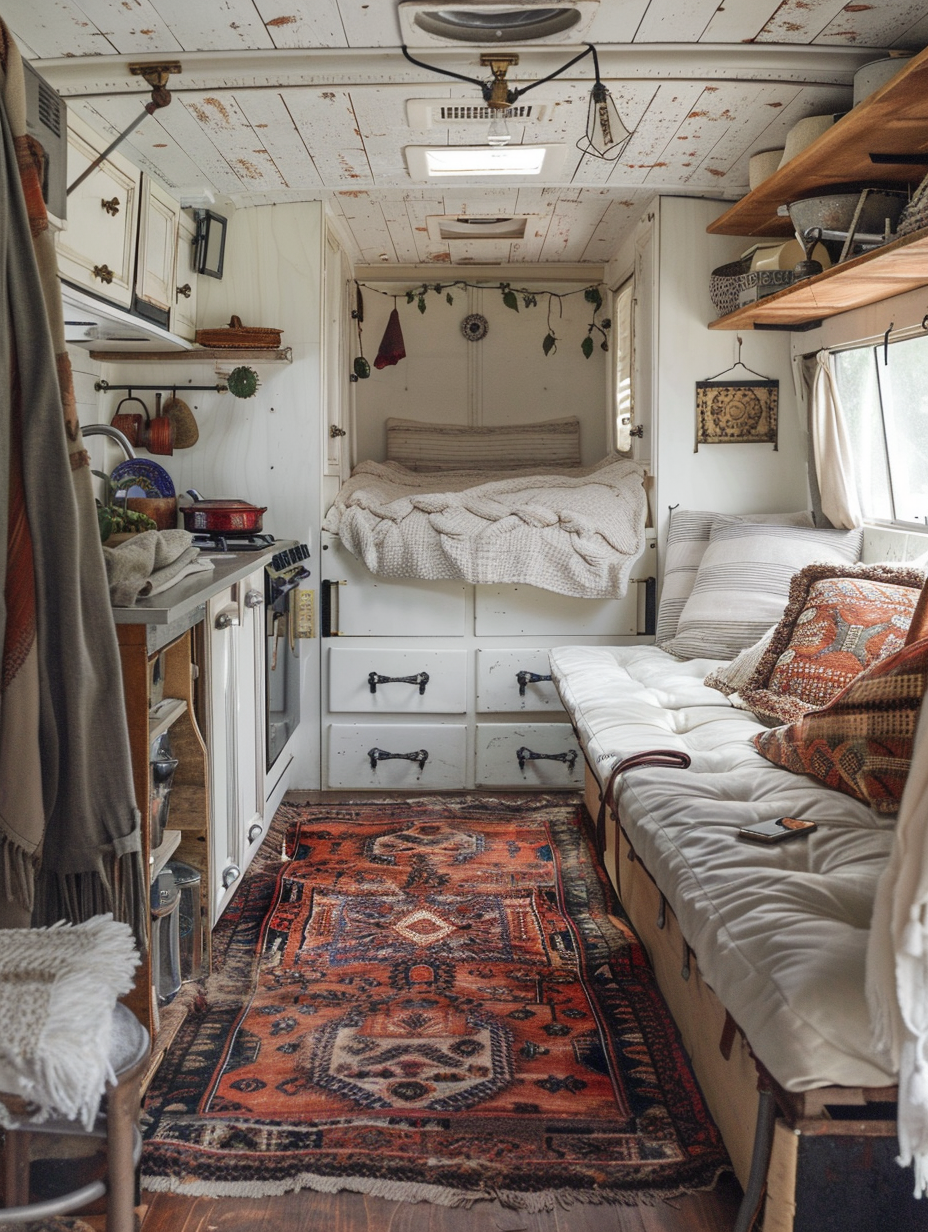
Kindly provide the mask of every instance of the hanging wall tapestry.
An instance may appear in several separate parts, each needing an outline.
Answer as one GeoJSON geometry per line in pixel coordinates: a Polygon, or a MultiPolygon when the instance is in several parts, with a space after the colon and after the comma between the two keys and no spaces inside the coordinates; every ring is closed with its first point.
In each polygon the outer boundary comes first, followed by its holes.
{"type": "Polygon", "coordinates": [[[772,443],[776,452],[777,444],[779,382],[756,373],[741,362],[739,337],[739,359],[733,367],[696,384],[696,437],[694,453],[701,444],[742,443],[772,443]],[[740,367],[756,379],[720,380],[740,367]]]}

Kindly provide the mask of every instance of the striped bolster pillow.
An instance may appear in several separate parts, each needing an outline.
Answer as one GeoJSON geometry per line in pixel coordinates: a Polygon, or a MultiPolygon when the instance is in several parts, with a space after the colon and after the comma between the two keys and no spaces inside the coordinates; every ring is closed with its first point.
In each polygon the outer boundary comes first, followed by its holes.
{"type": "Polygon", "coordinates": [[[386,422],[387,460],[419,472],[471,470],[510,470],[536,467],[567,468],[580,466],[579,420],[574,416],[550,421],[490,427],[473,427],[457,424],[440,424],[388,417],[386,422]]]}

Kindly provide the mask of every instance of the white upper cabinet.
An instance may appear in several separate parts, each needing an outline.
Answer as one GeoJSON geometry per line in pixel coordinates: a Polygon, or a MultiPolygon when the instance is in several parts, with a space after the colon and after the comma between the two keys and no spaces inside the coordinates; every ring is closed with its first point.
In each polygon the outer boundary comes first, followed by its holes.
{"type": "Polygon", "coordinates": [[[191,211],[182,209],[179,215],[174,296],[171,318],[171,331],[190,341],[195,340],[197,299],[197,276],[193,264],[195,227],[191,211]]]}
{"type": "MultiPolygon", "coordinates": [[[[140,172],[117,152],[113,152],[68,198],[68,226],[56,235],[59,270],[62,277],[127,308],[131,307],[139,210],[140,172]]],[[[96,134],[76,116],[68,113],[68,182],[72,183],[97,158],[108,142],[96,134]]]]}
{"type": "Polygon", "coordinates": [[[178,202],[146,176],[142,176],[138,258],[135,289],[137,298],[145,303],[169,313],[174,308],[178,233],[180,209],[178,202]]]}

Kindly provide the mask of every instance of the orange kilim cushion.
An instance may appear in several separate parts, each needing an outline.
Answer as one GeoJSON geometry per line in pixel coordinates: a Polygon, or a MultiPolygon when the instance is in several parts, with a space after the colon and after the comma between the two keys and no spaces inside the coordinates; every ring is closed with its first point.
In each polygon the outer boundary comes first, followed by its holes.
{"type": "Polygon", "coordinates": [[[866,669],[823,709],[811,712],[793,724],[758,733],[753,742],[763,757],[797,774],[807,774],[833,788],[862,800],[879,813],[897,813],[910,764],[915,730],[928,675],[928,638],[911,644],[866,669]]]}
{"type": "Polygon", "coordinates": [[[885,565],[854,565],[816,564],[805,567],[791,579],[789,602],[766,650],[752,675],[740,691],[741,703],[761,717],[776,723],[796,721],[808,712],[825,706],[855,678],[871,665],[903,647],[924,579],[922,570],[885,565]]]}

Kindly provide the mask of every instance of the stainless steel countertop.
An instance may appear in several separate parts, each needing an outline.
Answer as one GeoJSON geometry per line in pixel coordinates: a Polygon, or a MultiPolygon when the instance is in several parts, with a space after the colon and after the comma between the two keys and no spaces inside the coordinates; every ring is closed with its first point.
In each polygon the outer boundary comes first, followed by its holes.
{"type": "Polygon", "coordinates": [[[114,620],[118,624],[172,625],[182,621],[213,596],[268,562],[276,553],[294,545],[296,540],[279,540],[275,544],[255,550],[213,554],[206,552],[200,555],[213,561],[214,568],[185,577],[168,589],[152,597],[140,599],[130,607],[112,607],[114,620]]]}

